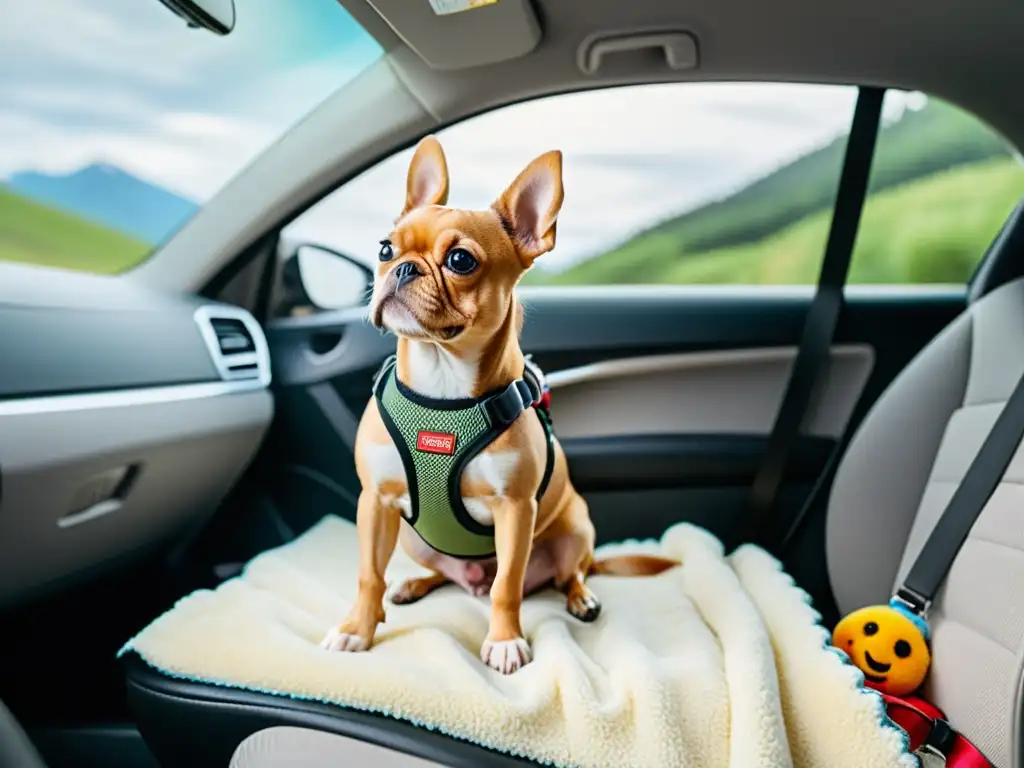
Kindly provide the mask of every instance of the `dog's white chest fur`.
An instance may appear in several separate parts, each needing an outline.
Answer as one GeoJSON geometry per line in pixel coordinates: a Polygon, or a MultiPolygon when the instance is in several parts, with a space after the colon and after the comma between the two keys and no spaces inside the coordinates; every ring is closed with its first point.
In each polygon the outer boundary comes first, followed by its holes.
{"type": "Polygon", "coordinates": [[[416,342],[412,342],[407,345],[409,358],[406,362],[406,370],[410,381],[404,382],[413,390],[427,396],[440,399],[455,399],[471,397],[477,379],[478,365],[477,360],[463,360],[448,353],[435,344],[416,342]]]}

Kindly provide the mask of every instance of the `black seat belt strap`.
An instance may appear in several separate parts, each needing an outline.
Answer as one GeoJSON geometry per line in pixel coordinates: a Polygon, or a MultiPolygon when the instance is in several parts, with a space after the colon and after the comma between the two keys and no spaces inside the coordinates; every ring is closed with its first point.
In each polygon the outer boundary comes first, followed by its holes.
{"type": "Polygon", "coordinates": [[[752,484],[746,519],[741,532],[742,541],[757,541],[763,536],[766,523],[770,519],[792,450],[797,439],[818,379],[828,360],[832,341],[844,301],[843,291],[867,190],[880,121],[885,88],[862,87],[859,92],[846,148],[831,224],[816,291],[806,318],[802,339],[789,376],[788,385],[779,408],[762,462],[752,484]]]}
{"type": "Polygon", "coordinates": [[[1024,376],[1022,376],[993,426],[981,448],[939,519],[894,597],[915,613],[924,617],[971,529],[1001,480],[1024,435],[1024,376]]]}

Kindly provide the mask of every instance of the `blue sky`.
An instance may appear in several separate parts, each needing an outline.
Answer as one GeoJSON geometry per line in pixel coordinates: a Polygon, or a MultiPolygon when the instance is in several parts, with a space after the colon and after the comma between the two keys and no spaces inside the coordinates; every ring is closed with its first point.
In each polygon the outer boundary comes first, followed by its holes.
{"type": "MultiPolygon", "coordinates": [[[[343,86],[382,54],[379,47],[334,0],[239,0],[236,29],[226,37],[189,29],[156,0],[26,0],[4,3],[0,28],[0,179],[22,170],[69,172],[93,162],[107,162],[203,203],[271,142],[336,89],[343,86]]],[[[440,131],[452,174],[450,204],[484,208],[531,158],[553,147],[564,151],[566,195],[556,252],[540,266],[562,267],[669,215],[735,189],[846,130],[856,94],[852,88],[802,85],[695,84],[639,87],[563,96],[515,106],[440,131]]],[[[401,203],[410,150],[385,161],[300,218],[288,232],[371,260],[401,203]]],[[[900,109],[899,97],[889,99],[889,109],[900,109]]]]}
{"type": "Polygon", "coordinates": [[[265,146],[346,81],[380,56],[380,48],[334,0],[240,0],[235,31],[223,38],[201,30],[190,30],[156,0],[28,0],[4,3],[0,24],[0,179],[22,169],[67,171],[96,160],[106,160],[198,200],[205,200],[265,146]]]}

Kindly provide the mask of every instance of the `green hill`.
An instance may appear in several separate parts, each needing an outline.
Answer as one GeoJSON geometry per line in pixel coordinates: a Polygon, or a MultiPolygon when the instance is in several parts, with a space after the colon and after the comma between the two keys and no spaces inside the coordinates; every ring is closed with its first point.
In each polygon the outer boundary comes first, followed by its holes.
{"type": "MultiPolygon", "coordinates": [[[[974,163],[939,173],[872,195],[866,203],[849,277],[851,283],[927,283],[962,282],[968,278],[984,249],[1024,192],[1024,167],[1013,158],[974,163]]],[[[617,258],[635,264],[644,264],[644,275],[628,282],[656,284],[805,284],[816,281],[830,219],[830,211],[820,211],[753,243],[715,249],[679,258],[677,242],[667,233],[629,242],[617,251],[617,258]]],[[[609,282],[601,270],[607,262],[604,258],[583,264],[547,284],[597,284],[609,282]]]]}
{"type": "MultiPolygon", "coordinates": [[[[962,283],[969,277],[986,246],[1024,193],[1024,168],[1014,159],[998,159],[941,172],[871,196],[866,204],[849,275],[849,283],[962,283]]],[[[768,237],[749,244],[716,249],[672,262],[650,282],[689,284],[806,284],[816,282],[831,214],[825,211],[812,215],[768,237]]]]}
{"type": "MultiPolygon", "coordinates": [[[[815,253],[813,265],[819,262],[826,237],[828,212],[833,203],[845,144],[845,136],[790,163],[723,200],[716,201],[666,221],[634,237],[614,249],[557,274],[531,271],[530,284],[589,284],[684,282],[748,282],[750,278],[705,262],[705,256],[733,258],[742,250],[746,270],[754,268],[749,260],[786,232],[792,234],[794,225],[809,218],[803,237],[809,238],[800,249],[815,253]],[[715,279],[682,279],[684,273],[697,276],[715,273],[715,279]],[[811,221],[823,221],[820,230],[811,221]]],[[[882,192],[934,175],[938,191],[953,192],[940,178],[951,168],[971,166],[988,161],[1002,161],[1006,178],[1013,178],[1008,151],[1003,141],[966,112],[932,99],[922,110],[905,112],[902,119],[882,128],[873,164],[870,188],[873,201],[882,192]]],[[[988,202],[1001,218],[1008,212],[999,191],[980,187],[971,191],[988,202]]],[[[777,256],[780,266],[762,265],[756,269],[762,273],[784,270],[783,264],[801,264],[804,256],[777,256]]],[[[971,243],[971,257],[978,258],[978,242],[985,244],[998,227],[998,223],[971,243]]],[[[908,203],[903,215],[934,219],[930,212],[908,203]]],[[[916,193],[931,198],[933,193],[921,186],[916,193]]],[[[790,282],[781,271],[773,282],[790,282]]],[[[1024,190],[1019,181],[1012,187],[1018,196],[1024,190]]],[[[961,216],[958,209],[948,211],[955,219],[961,216]]],[[[974,232],[973,220],[963,226],[974,232]]]]}
{"type": "Polygon", "coordinates": [[[12,261],[104,273],[117,273],[136,265],[151,251],[151,246],[85,220],[24,198],[0,185],[0,261],[12,261]]]}

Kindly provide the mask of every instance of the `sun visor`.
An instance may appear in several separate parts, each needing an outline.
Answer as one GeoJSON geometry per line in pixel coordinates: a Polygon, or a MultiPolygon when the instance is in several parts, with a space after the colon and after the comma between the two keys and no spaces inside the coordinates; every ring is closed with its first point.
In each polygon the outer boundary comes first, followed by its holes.
{"type": "Polygon", "coordinates": [[[423,59],[427,65],[436,70],[463,69],[521,57],[534,49],[541,39],[540,25],[528,0],[366,0],[405,43],[423,59]]]}

